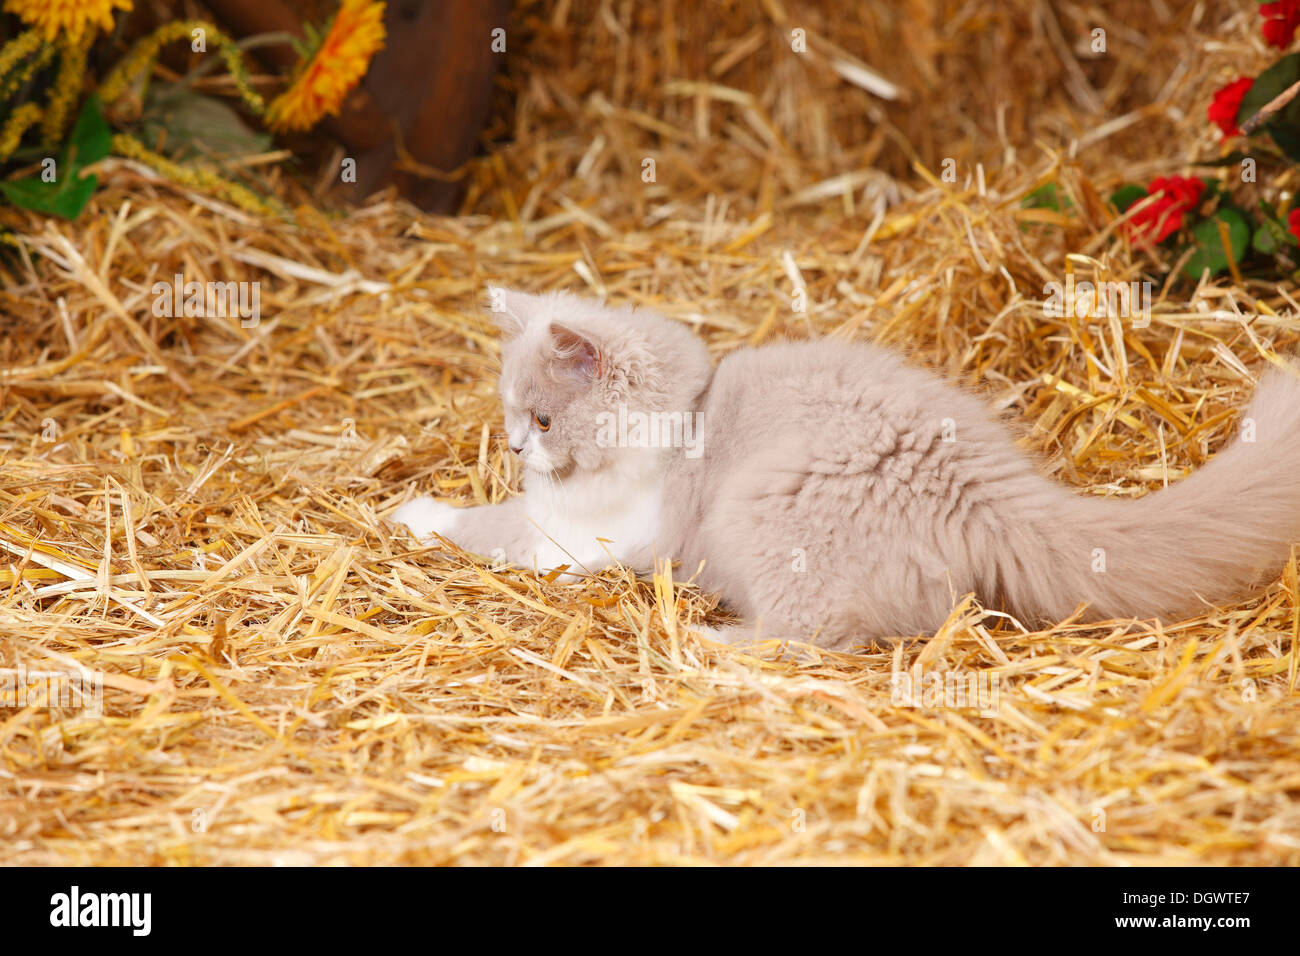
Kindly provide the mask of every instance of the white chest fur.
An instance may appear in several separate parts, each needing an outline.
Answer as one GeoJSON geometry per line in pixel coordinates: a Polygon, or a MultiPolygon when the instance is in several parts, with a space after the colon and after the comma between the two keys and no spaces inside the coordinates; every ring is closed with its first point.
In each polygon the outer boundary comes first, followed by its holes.
{"type": "Polygon", "coordinates": [[[662,469],[654,468],[648,471],[629,470],[570,479],[562,483],[538,475],[531,477],[525,498],[525,513],[537,527],[540,538],[535,555],[536,567],[540,570],[568,564],[575,570],[595,572],[616,562],[630,564],[633,557],[650,550],[658,530],[662,489],[662,469]]]}

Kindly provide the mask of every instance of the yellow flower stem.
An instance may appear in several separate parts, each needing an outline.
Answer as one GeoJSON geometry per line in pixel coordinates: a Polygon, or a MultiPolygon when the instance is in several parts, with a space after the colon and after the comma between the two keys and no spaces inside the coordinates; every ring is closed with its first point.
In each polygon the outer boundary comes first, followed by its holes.
{"type": "Polygon", "coordinates": [[[19,145],[25,132],[41,120],[42,110],[38,104],[29,102],[17,107],[11,114],[0,130],[0,163],[7,161],[19,145]]]}
{"type": "Polygon", "coordinates": [[[87,27],[79,40],[74,41],[64,38],[60,44],[60,67],[45,112],[42,124],[42,140],[47,145],[57,144],[62,138],[74,105],[80,98],[88,54],[95,38],[96,30],[92,27],[87,27]]]}
{"type": "Polygon", "coordinates": [[[34,52],[43,45],[44,41],[36,30],[28,30],[6,43],[0,50],[0,77],[4,76],[20,62],[34,52]]]}
{"type": "Polygon", "coordinates": [[[55,47],[47,44],[42,45],[37,55],[0,77],[0,102],[6,102],[18,93],[22,88],[34,75],[48,64],[55,54],[55,47]]]}
{"type": "Polygon", "coordinates": [[[127,134],[117,133],[112,140],[112,151],[117,154],[144,163],[165,178],[180,185],[211,193],[246,211],[259,215],[289,218],[288,210],[275,200],[264,200],[243,185],[228,180],[205,168],[182,166],[151,150],[138,140],[127,134]]]}
{"type": "Polygon", "coordinates": [[[242,101],[256,114],[261,115],[265,109],[264,100],[251,86],[241,53],[233,40],[212,24],[197,20],[184,20],[166,24],[138,42],[129,54],[114,69],[98,88],[104,104],[110,104],[122,96],[132,81],[149,67],[163,47],[184,37],[192,37],[196,31],[202,30],[206,42],[219,50],[242,101]]]}

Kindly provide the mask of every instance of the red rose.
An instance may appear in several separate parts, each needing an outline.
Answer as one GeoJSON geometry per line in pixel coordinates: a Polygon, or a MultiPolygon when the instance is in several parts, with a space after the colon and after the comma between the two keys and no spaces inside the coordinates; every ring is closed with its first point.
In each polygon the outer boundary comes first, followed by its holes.
{"type": "Polygon", "coordinates": [[[1147,204],[1128,221],[1129,234],[1134,241],[1154,244],[1160,242],[1181,228],[1184,213],[1196,206],[1204,189],[1204,184],[1200,179],[1185,177],[1164,177],[1153,180],[1148,188],[1148,193],[1154,200],[1142,200],[1147,204]]]}
{"type": "Polygon", "coordinates": [[[1289,45],[1300,22],[1300,0],[1278,0],[1260,6],[1260,13],[1265,18],[1262,28],[1263,35],[1267,43],[1278,48],[1284,48],[1289,45]]]}
{"type": "Polygon", "coordinates": [[[1300,206],[1289,213],[1287,221],[1289,230],[1294,237],[1300,242],[1300,206]]]}
{"type": "Polygon", "coordinates": [[[1208,119],[1220,128],[1225,137],[1241,135],[1241,131],[1235,123],[1243,98],[1253,85],[1254,79],[1247,77],[1243,77],[1217,90],[1207,111],[1208,119]]]}

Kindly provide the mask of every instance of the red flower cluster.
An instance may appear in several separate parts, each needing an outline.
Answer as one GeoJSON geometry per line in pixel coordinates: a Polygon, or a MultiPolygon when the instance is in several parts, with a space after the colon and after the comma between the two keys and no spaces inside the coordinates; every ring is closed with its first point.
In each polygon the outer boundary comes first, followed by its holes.
{"type": "Polygon", "coordinates": [[[1300,0],[1277,0],[1260,6],[1260,13],[1265,18],[1262,28],[1263,35],[1267,43],[1278,48],[1284,48],[1289,45],[1300,22],[1300,0]]]}
{"type": "Polygon", "coordinates": [[[1289,231],[1300,243],[1300,208],[1295,208],[1289,213],[1287,221],[1289,231]]]}
{"type": "Polygon", "coordinates": [[[1155,197],[1154,201],[1142,200],[1148,203],[1127,222],[1130,237],[1135,241],[1153,243],[1159,243],[1182,227],[1184,213],[1195,208],[1205,187],[1201,180],[1188,177],[1162,177],[1154,179],[1148,188],[1148,196],[1155,197]]]}
{"type": "Polygon", "coordinates": [[[1241,131],[1236,122],[1242,100],[1253,85],[1254,78],[1243,77],[1217,90],[1207,112],[1209,120],[1220,128],[1225,137],[1241,135],[1241,131]]]}

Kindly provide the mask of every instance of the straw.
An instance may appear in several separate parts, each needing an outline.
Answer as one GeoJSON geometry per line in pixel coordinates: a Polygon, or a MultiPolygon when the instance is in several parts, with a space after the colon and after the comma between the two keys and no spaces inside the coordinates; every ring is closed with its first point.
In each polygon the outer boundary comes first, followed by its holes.
{"type": "Polygon", "coordinates": [[[77,224],[0,209],[20,248],[0,263],[0,674],[84,667],[103,675],[103,716],[35,705],[0,709],[0,862],[24,864],[833,864],[1300,864],[1300,711],[1296,695],[1300,603],[1295,562],[1239,602],[1186,621],[1073,623],[1034,633],[958,594],[944,628],[849,655],[738,651],[699,639],[691,629],[728,620],[684,566],[643,580],[616,569],[572,585],[421,545],[381,520],[412,493],[468,505],[497,501],[519,489],[492,380],[500,356],[486,311],[488,282],[532,290],[565,288],[656,308],[695,329],[718,357],[747,344],[820,335],[881,342],[987,396],[1061,481],[1088,495],[1136,496],[1180,479],[1224,446],[1259,371],[1300,339],[1293,291],[1251,277],[1154,288],[1151,323],[1044,315],[1044,283],[1074,279],[1140,281],[1169,267],[1130,249],[1101,198],[1120,184],[1178,172],[1219,149],[1203,108],[1221,81],[1270,63],[1252,18],[1231,4],[1158,3],[1134,22],[1131,4],[965,4],[954,21],[936,4],[634,4],[580,1],[518,4],[489,153],[469,166],[465,215],[436,219],[386,194],[328,213],[296,182],[275,180],[299,222],[262,221],[120,159],[100,164],[101,192],[77,224]],[[157,315],[154,283],[259,282],[261,317],[157,315]],[[981,676],[999,690],[993,706],[913,706],[898,695],[898,674],[981,676]],[[1048,181],[1070,202],[1059,210],[1023,208],[1020,200],[1048,181]],[[1108,29],[1109,56],[1085,54],[1093,25],[1108,29]],[[805,55],[790,49],[793,28],[811,36],[805,55]]]}

